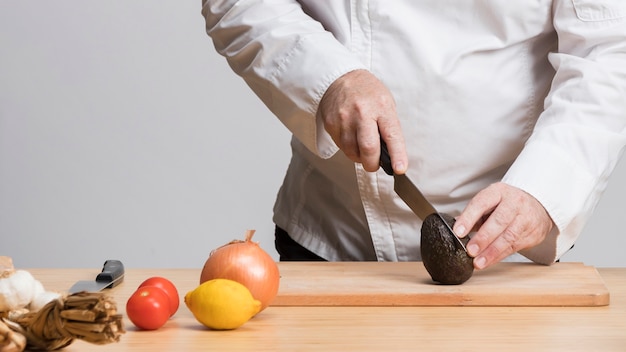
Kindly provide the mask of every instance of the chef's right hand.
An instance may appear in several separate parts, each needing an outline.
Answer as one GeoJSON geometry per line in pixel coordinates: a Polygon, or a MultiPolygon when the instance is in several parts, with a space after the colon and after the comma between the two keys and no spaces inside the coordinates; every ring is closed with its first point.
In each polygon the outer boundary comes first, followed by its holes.
{"type": "Polygon", "coordinates": [[[403,174],[407,170],[408,160],[405,144],[395,107],[395,102],[388,88],[370,72],[365,70],[356,70],[345,74],[331,84],[319,104],[318,115],[323,120],[325,128],[333,140],[346,156],[355,162],[361,163],[366,171],[372,172],[378,170],[380,157],[380,137],[386,142],[395,174],[403,174]]]}

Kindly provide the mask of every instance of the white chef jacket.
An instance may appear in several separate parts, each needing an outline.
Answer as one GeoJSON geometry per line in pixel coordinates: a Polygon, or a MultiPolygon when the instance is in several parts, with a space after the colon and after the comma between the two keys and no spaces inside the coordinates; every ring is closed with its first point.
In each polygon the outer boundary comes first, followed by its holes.
{"type": "Polygon", "coordinates": [[[293,134],[291,161],[275,204],[273,220],[303,246],[329,260],[420,261],[419,245],[421,221],[393,192],[393,178],[381,171],[369,173],[340,153],[316,115],[319,102],[329,85],[340,76],[355,69],[368,69],[389,88],[395,99],[409,158],[408,175],[440,212],[458,215],[473,196],[491,183],[502,181],[526,191],[541,202],[557,226],[542,244],[520,253],[538,263],[551,264],[574,244],[600,197],[626,143],[626,0],[373,0],[369,1],[327,0],[204,0],[202,12],[215,48],[293,134]]]}

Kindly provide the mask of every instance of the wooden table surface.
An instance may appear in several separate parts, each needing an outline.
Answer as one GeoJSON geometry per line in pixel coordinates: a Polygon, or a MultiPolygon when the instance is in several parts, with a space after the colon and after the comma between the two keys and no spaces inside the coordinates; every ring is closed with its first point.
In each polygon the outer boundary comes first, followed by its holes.
{"type": "MultiPolygon", "coordinates": [[[[125,317],[126,332],[118,343],[99,346],[77,341],[63,351],[295,351],[562,351],[626,351],[626,268],[602,268],[598,269],[610,293],[610,305],[597,307],[477,307],[473,306],[455,307],[351,307],[339,306],[317,307],[286,307],[270,306],[240,328],[230,331],[214,331],[206,329],[195,320],[183,302],[184,294],[198,285],[200,269],[139,269],[127,268],[124,282],[108,292],[117,302],[119,312],[125,315],[125,305],[128,298],[141,282],[150,276],[163,276],[174,282],[180,291],[181,305],[177,313],[161,329],[153,331],[140,331],[125,317]]],[[[27,269],[50,290],[66,290],[75,281],[93,279],[99,268],[85,269],[27,269]]]]}

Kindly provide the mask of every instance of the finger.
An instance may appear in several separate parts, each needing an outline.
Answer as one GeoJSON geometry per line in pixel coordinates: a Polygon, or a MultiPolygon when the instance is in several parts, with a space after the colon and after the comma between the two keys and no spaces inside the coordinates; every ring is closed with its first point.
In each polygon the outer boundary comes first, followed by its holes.
{"type": "Polygon", "coordinates": [[[513,253],[519,236],[519,232],[515,231],[516,227],[514,222],[517,214],[517,212],[504,205],[497,207],[467,244],[468,255],[475,257],[475,266],[478,268],[483,268],[498,258],[506,256],[513,253]]]}
{"type": "Polygon", "coordinates": [[[494,184],[481,191],[473,197],[459,216],[457,216],[456,221],[453,227],[453,230],[458,237],[465,237],[474,228],[485,220],[484,217],[492,212],[501,201],[501,193],[496,188],[494,184]]]}
{"type": "Polygon", "coordinates": [[[408,168],[408,159],[405,142],[399,121],[395,118],[380,121],[378,128],[381,138],[386,142],[392,165],[395,174],[404,174],[408,168]]]}
{"type": "Polygon", "coordinates": [[[380,139],[376,122],[372,120],[370,121],[365,121],[358,126],[356,134],[357,136],[358,150],[360,161],[366,171],[373,172],[377,170],[379,166],[380,154],[380,139]]]}
{"type": "Polygon", "coordinates": [[[349,159],[355,162],[360,162],[360,153],[358,145],[358,138],[355,130],[350,126],[342,126],[338,134],[337,140],[334,141],[337,145],[349,159]]]}
{"type": "Polygon", "coordinates": [[[519,236],[514,232],[506,230],[501,235],[496,237],[494,241],[489,244],[474,260],[474,265],[476,269],[484,269],[490,265],[498,262],[517,251],[520,246],[519,243],[519,236]]]}

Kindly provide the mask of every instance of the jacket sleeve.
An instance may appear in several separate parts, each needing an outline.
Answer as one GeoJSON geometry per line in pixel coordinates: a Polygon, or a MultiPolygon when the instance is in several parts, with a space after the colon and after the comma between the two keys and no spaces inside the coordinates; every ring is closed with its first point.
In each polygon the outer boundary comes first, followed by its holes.
{"type": "Polygon", "coordinates": [[[217,52],[224,56],[233,70],[240,75],[265,104],[300,141],[311,151],[324,158],[332,156],[338,149],[316,117],[318,104],[329,85],[336,79],[347,72],[365,67],[340,42],[317,21],[308,16],[296,0],[275,0],[271,1],[255,0],[203,0],[202,13],[206,20],[206,31],[212,39],[217,52]]]}
{"type": "Polygon", "coordinates": [[[535,262],[550,264],[571,248],[593,211],[606,187],[608,179],[622,154],[626,143],[626,3],[622,0],[555,0],[553,7],[553,23],[558,35],[558,51],[550,55],[549,59],[556,72],[549,92],[544,104],[544,110],[523,150],[505,176],[503,181],[520,188],[531,194],[541,202],[554,221],[556,228],[542,244],[521,253],[535,262]]]}

